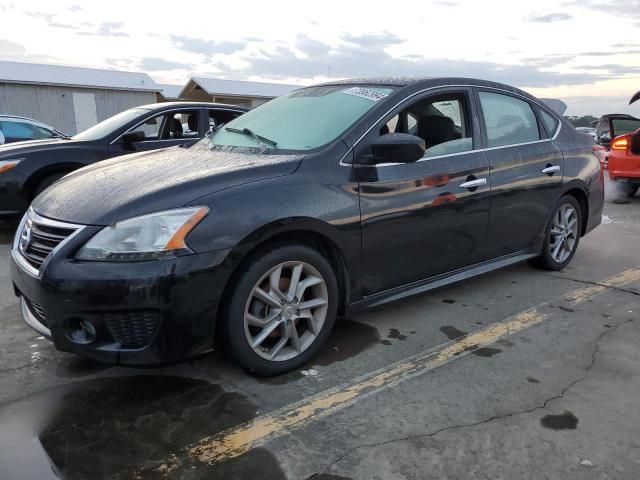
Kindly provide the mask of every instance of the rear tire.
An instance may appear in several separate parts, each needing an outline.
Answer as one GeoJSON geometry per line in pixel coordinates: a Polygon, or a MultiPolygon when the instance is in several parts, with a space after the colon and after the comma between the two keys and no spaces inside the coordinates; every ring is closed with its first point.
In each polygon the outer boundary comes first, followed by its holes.
{"type": "Polygon", "coordinates": [[[336,319],[338,304],[338,292],[336,276],[329,262],[317,251],[305,246],[294,244],[284,244],[265,249],[252,256],[235,276],[230,290],[231,296],[221,318],[227,345],[232,358],[247,371],[263,376],[277,375],[297,368],[305,364],[315,356],[329,336],[336,319]]]}
{"type": "Polygon", "coordinates": [[[559,200],[554,209],[554,213],[551,218],[546,228],[546,232],[542,254],[531,262],[535,266],[542,269],[554,271],[560,270],[566,267],[571,261],[577,250],[582,230],[582,216],[580,207],[574,196],[566,195],[559,200]]]}

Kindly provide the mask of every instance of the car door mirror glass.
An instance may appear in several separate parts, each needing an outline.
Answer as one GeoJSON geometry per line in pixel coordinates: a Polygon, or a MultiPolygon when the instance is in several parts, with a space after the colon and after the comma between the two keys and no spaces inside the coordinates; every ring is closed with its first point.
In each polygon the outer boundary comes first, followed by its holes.
{"type": "Polygon", "coordinates": [[[131,132],[128,132],[122,135],[122,138],[125,143],[129,144],[142,141],[145,140],[146,136],[144,131],[135,131],[131,132]]]}
{"type": "Polygon", "coordinates": [[[414,135],[402,133],[390,133],[379,136],[371,145],[372,155],[366,157],[365,163],[369,164],[390,163],[412,163],[424,157],[425,149],[425,144],[424,140],[414,135]]]}

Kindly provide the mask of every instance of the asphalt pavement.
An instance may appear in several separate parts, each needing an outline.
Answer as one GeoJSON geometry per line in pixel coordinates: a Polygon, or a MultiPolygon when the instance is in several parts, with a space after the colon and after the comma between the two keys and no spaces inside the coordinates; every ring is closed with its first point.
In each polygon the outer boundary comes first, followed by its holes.
{"type": "Polygon", "coordinates": [[[321,355],[302,370],[266,380],[247,375],[220,352],[175,365],[149,369],[133,369],[100,364],[56,349],[22,322],[8,273],[9,245],[16,223],[0,224],[0,479],[279,479],[638,479],[640,468],[640,197],[623,199],[609,183],[603,224],[583,240],[571,265],[562,272],[545,272],[523,264],[377,308],[340,322],[321,355]]]}

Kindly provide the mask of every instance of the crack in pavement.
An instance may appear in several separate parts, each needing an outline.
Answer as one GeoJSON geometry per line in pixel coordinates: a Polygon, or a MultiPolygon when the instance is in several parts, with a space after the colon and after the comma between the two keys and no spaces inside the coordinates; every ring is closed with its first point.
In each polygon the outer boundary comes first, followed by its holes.
{"type": "Polygon", "coordinates": [[[562,279],[584,284],[608,288],[614,290],[638,296],[640,296],[640,292],[633,290],[626,289],[621,287],[609,285],[602,283],[591,281],[578,279],[569,277],[552,275],[546,274],[540,274],[540,276],[548,277],[549,278],[562,279]]]}
{"type": "Polygon", "coordinates": [[[566,393],[579,383],[591,378],[589,374],[595,363],[600,349],[600,343],[604,337],[614,332],[622,325],[628,323],[622,320],[608,328],[598,335],[594,343],[595,347],[592,353],[590,362],[584,369],[585,375],[571,382],[562,389],[560,393],[546,399],[540,404],[532,408],[508,413],[501,415],[496,415],[480,421],[466,424],[443,427],[432,432],[421,434],[415,434],[374,443],[357,445],[349,449],[342,455],[321,469],[319,473],[325,473],[344,460],[357,450],[372,448],[398,442],[434,437],[441,433],[453,430],[470,428],[489,423],[494,421],[531,413],[545,408],[550,402],[564,397],[566,393]]]}

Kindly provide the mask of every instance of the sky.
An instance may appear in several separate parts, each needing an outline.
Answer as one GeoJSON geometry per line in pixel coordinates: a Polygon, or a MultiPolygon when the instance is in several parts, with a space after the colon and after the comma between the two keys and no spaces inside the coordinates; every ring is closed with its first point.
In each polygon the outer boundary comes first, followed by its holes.
{"type": "Polygon", "coordinates": [[[640,103],[628,106],[631,95],[640,89],[640,0],[546,0],[526,1],[472,0],[332,1],[185,1],[179,2],[135,0],[124,1],[0,0],[0,60],[92,67],[145,72],[159,83],[185,84],[190,76],[210,76],[230,79],[268,81],[306,85],[338,78],[402,75],[475,77],[511,84],[540,97],[558,97],[567,103],[571,115],[628,113],[640,116],[640,103]]]}

